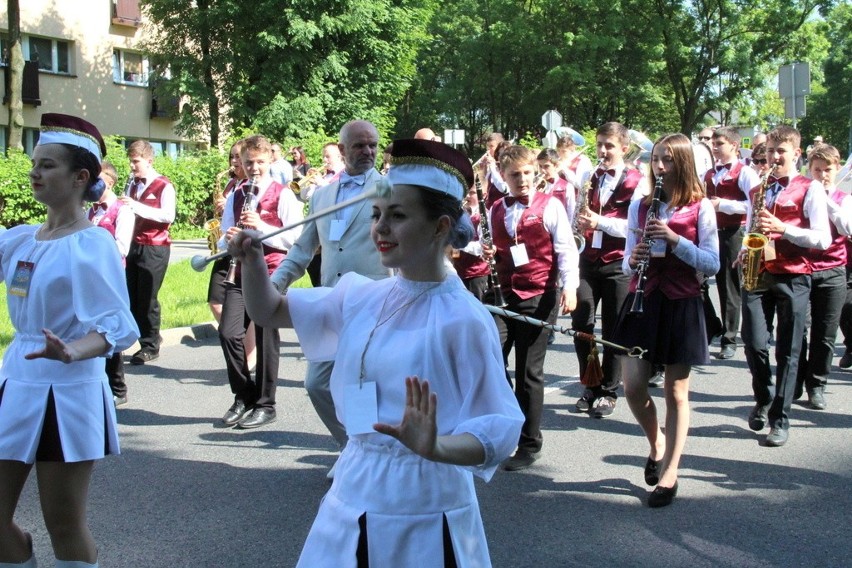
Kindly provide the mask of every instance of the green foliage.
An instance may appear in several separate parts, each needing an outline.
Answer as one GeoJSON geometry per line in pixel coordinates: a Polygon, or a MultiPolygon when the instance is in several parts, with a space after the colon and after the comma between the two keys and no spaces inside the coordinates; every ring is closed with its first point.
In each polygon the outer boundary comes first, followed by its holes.
{"type": "Polygon", "coordinates": [[[31,167],[31,159],[22,151],[10,148],[6,155],[0,155],[0,225],[8,228],[16,225],[37,223],[42,221],[46,214],[46,207],[34,199],[32,193],[29,175],[31,167]]]}
{"type": "Polygon", "coordinates": [[[215,187],[216,174],[228,168],[226,154],[217,150],[180,154],[176,159],[169,156],[158,156],[154,161],[155,170],[169,178],[174,186],[177,196],[177,208],[174,228],[183,236],[193,235],[204,236],[203,225],[206,220],[213,217],[214,211],[212,198],[215,187]]]}

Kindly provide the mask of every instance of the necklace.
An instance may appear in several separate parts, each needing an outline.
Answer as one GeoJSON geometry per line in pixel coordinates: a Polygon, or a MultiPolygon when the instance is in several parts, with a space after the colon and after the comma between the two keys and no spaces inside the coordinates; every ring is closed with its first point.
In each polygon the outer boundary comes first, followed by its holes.
{"type": "Polygon", "coordinates": [[[365,358],[373,337],[377,329],[386,323],[398,313],[410,306],[426,293],[438,287],[442,283],[439,282],[422,290],[410,300],[406,302],[394,310],[387,316],[383,317],[388,300],[392,295],[397,286],[398,280],[385,298],[382,305],[377,322],[374,326],[369,335],[361,356],[359,382],[359,388],[363,386],[363,382],[365,375],[365,358]]]}
{"type": "Polygon", "coordinates": [[[48,231],[45,228],[46,225],[42,225],[38,232],[41,233],[42,239],[40,240],[51,240],[54,235],[58,232],[64,229],[71,227],[83,219],[81,218],[74,218],[73,220],[48,231]]]}

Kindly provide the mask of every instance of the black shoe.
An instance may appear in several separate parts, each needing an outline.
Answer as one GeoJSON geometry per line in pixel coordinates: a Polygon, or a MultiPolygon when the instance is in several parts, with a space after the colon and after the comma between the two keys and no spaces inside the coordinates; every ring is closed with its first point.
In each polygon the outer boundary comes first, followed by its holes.
{"type": "Polygon", "coordinates": [[[578,412],[589,412],[591,409],[595,401],[595,395],[592,390],[586,389],[581,397],[575,404],[575,406],[578,412]]]}
{"type": "Polygon", "coordinates": [[[115,407],[126,405],[128,401],[127,396],[118,396],[114,395],[113,398],[115,407]]]}
{"type": "Polygon", "coordinates": [[[130,364],[135,365],[141,365],[154,360],[158,359],[159,353],[154,351],[146,350],[139,350],[132,356],[130,360],[130,364]]]}
{"type": "Polygon", "coordinates": [[[249,411],[245,404],[242,400],[236,400],[221,419],[222,423],[228,426],[232,426],[238,423],[249,411]]]}
{"type": "Polygon", "coordinates": [[[243,429],[251,429],[260,427],[276,421],[277,418],[275,410],[270,408],[253,408],[250,413],[246,414],[244,418],[239,421],[237,427],[243,429]]]}
{"type": "Polygon", "coordinates": [[[616,399],[609,396],[605,396],[597,399],[593,407],[593,418],[602,418],[610,415],[613,413],[616,406],[616,399]]]}
{"type": "Polygon", "coordinates": [[[664,375],[664,371],[658,371],[653,374],[649,380],[648,385],[649,387],[660,388],[664,386],[665,380],[664,375]]]}
{"type": "Polygon", "coordinates": [[[811,409],[818,410],[823,410],[827,407],[824,395],[824,387],[817,387],[808,392],[808,403],[811,409]]]}
{"type": "Polygon", "coordinates": [[[644,471],[644,477],[645,481],[648,486],[653,486],[657,485],[662,464],[662,460],[656,461],[652,460],[649,456],[647,460],[644,471]]]}
{"type": "Polygon", "coordinates": [[[723,360],[729,359],[733,358],[736,352],[736,349],[734,345],[729,344],[724,346],[723,346],[721,350],[717,356],[718,359],[723,360]]]}
{"type": "Polygon", "coordinates": [[[793,400],[800,400],[804,393],[804,383],[797,380],[794,389],[793,400]]]}
{"type": "Polygon", "coordinates": [[[772,427],[769,433],[766,438],[766,445],[772,447],[781,447],[787,442],[788,438],[788,430],[780,427],[772,427]]]}
{"type": "Polygon", "coordinates": [[[768,406],[764,406],[757,403],[749,414],[748,421],[749,428],[754,431],[760,431],[765,428],[768,417],[768,406]]]}
{"type": "Polygon", "coordinates": [[[657,508],[667,506],[671,504],[677,494],[678,488],[678,483],[677,480],[671,488],[667,488],[658,486],[650,493],[648,501],[648,506],[651,508],[657,508]]]}
{"type": "Polygon", "coordinates": [[[540,452],[530,452],[520,449],[502,465],[505,471],[519,471],[529,468],[540,456],[540,452]]]}
{"type": "Polygon", "coordinates": [[[852,351],[846,351],[841,358],[839,362],[839,367],[842,369],[847,369],[852,368],[852,351]]]}

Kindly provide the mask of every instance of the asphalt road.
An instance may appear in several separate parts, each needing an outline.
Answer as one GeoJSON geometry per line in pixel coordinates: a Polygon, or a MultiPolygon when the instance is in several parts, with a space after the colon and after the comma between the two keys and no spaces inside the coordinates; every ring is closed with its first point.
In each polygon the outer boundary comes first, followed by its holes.
{"type": "MultiPolygon", "coordinates": [[[[848,532],[852,507],[852,450],[847,437],[852,421],[852,373],[834,372],[827,390],[828,410],[816,412],[794,404],[790,440],[784,448],[768,448],[747,426],[746,417],[751,407],[750,380],[741,348],[733,359],[694,369],[691,388],[692,425],[680,474],[680,493],[672,507],[648,510],[642,470],[649,448],[623,399],[612,416],[601,421],[574,412],[572,405],[581,391],[573,345],[569,337],[559,336],[547,355],[543,458],[524,473],[499,472],[490,484],[476,482],[494,567],[631,566],[750,567],[849,566],[852,547],[848,532]]],[[[325,474],[336,458],[333,442],[314,413],[302,384],[306,365],[292,330],[283,330],[278,398],[278,421],[263,429],[243,431],[216,426],[231,401],[219,343],[202,328],[169,331],[159,359],[142,367],[127,367],[130,403],[118,410],[123,454],[98,462],[91,490],[89,515],[103,567],[293,567],[327,485],[325,474]]],[[[34,475],[22,494],[16,521],[34,535],[37,560],[43,566],[54,565],[38,502],[34,475]]],[[[662,405],[660,388],[654,398],[662,405]]]]}

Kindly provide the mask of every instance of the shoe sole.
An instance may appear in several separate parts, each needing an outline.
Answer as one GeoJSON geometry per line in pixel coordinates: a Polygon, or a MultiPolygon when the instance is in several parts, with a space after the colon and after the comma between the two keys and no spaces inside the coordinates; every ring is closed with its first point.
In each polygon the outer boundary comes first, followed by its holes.
{"type": "Polygon", "coordinates": [[[248,430],[262,427],[277,421],[277,417],[259,424],[255,424],[245,425],[237,422],[237,429],[244,429],[248,430]]]}

